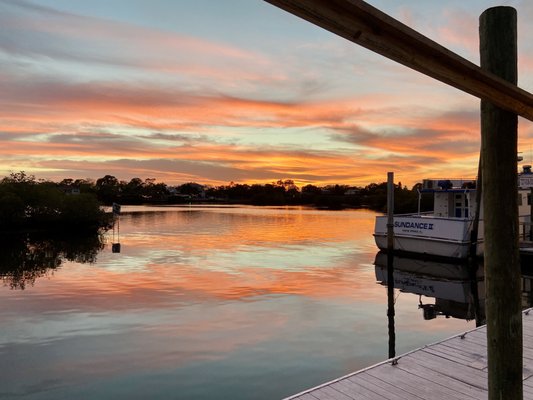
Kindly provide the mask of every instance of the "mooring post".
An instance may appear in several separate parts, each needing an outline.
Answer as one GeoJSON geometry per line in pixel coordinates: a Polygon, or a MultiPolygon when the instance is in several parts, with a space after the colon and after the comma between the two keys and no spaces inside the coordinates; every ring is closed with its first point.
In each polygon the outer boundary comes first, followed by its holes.
{"type": "Polygon", "coordinates": [[[394,172],[388,172],[387,175],[387,293],[388,307],[387,311],[388,321],[389,346],[388,358],[395,358],[395,321],[394,292],[394,268],[393,264],[394,256],[394,186],[394,172]]]}
{"type": "MultiPolygon", "coordinates": [[[[517,151],[517,117],[515,113],[504,110],[487,101],[481,100],[482,165],[485,253],[486,304],[488,357],[488,378],[489,400],[517,400],[523,398],[522,385],[522,327],[520,289],[519,238],[517,193],[518,185],[516,161],[517,151]]],[[[480,16],[480,54],[481,68],[517,85],[517,43],[516,10],[510,7],[495,7],[487,10],[480,16]]]]}
{"type": "Polygon", "coordinates": [[[394,172],[388,172],[387,175],[387,250],[391,254],[394,247],[394,227],[393,223],[394,207],[394,172]]]}
{"type": "MultiPolygon", "coordinates": [[[[529,198],[530,208],[530,217],[528,223],[529,221],[529,228],[527,231],[527,240],[532,241],[533,241],[533,188],[530,188],[529,198]]],[[[524,237],[524,240],[526,240],[526,237],[524,237]]]]}

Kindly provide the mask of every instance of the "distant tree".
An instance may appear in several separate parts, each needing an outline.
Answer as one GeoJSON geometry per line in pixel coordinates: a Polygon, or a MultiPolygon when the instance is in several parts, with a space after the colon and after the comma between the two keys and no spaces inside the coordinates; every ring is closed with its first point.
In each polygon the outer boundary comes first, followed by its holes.
{"type": "Polygon", "coordinates": [[[143,196],[148,200],[152,202],[164,202],[167,198],[169,193],[167,185],[164,183],[156,183],[153,181],[146,183],[149,180],[145,180],[145,183],[143,187],[143,196]]]}
{"type": "Polygon", "coordinates": [[[314,185],[310,184],[309,184],[302,187],[302,193],[305,194],[310,194],[317,195],[322,193],[322,189],[314,185]]]}
{"type": "Polygon", "coordinates": [[[119,183],[118,179],[114,176],[110,175],[105,175],[104,177],[97,179],[96,183],[96,187],[99,188],[107,186],[112,187],[117,187],[119,183]]]}
{"type": "Polygon", "coordinates": [[[79,187],[81,193],[95,193],[96,191],[95,181],[89,178],[84,178],[86,179],[77,179],[73,182],[73,186],[79,187]]]}
{"type": "Polygon", "coordinates": [[[135,177],[136,178],[132,178],[127,185],[130,188],[134,190],[136,190],[141,188],[145,185],[144,184],[141,178],[135,177]]]}
{"type": "Polygon", "coordinates": [[[71,178],[66,178],[59,182],[59,185],[64,186],[72,186],[74,184],[74,180],[71,178]]]}
{"type": "Polygon", "coordinates": [[[287,191],[292,189],[294,192],[294,190],[299,191],[299,188],[295,185],[294,181],[290,179],[285,179],[287,180],[278,180],[276,183],[276,185],[282,187],[287,191]]]}
{"type": "Polygon", "coordinates": [[[345,193],[349,188],[349,186],[347,185],[342,185],[337,184],[333,185],[327,185],[324,189],[333,195],[343,196],[345,193]]]}
{"type": "Polygon", "coordinates": [[[120,203],[127,204],[140,204],[143,202],[144,190],[145,185],[142,179],[138,178],[133,178],[128,182],[121,182],[120,187],[120,194],[119,199],[120,203]]]}
{"type": "Polygon", "coordinates": [[[203,186],[197,183],[193,182],[189,182],[178,186],[177,190],[182,194],[193,195],[197,195],[201,193],[203,189],[203,186]]]}
{"type": "Polygon", "coordinates": [[[28,175],[23,171],[19,171],[21,172],[11,173],[8,177],[4,177],[2,181],[6,183],[16,183],[35,184],[36,180],[34,175],[28,175]]]}
{"type": "Polygon", "coordinates": [[[97,179],[96,184],[96,190],[99,200],[108,205],[118,200],[120,189],[119,182],[117,178],[111,175],[105,175],[104,177],[97,179]]]}

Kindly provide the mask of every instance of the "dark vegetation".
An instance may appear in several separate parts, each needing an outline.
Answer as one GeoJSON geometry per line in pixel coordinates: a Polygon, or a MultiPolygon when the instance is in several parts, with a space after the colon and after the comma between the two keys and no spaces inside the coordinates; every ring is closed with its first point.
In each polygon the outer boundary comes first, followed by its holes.
{"type": "MultiPolygon", "coordinates": [[[[59,183],[42,180],[37,181],[34,176],[19,172],[3,178],[0,182],[0,231],[26,230],[96,231],[109,226],[110,216],[104,212],[100,206],[114,203],[135,205],[139,204],[174,204],[205,203],[271,205],[306,205],[330,209],[357,208],[362,207],[384,212],[386,205],[386,183],[373,183],[363,187],[356,187],[345,185],[330,185],[322,187],[307,185],[300,188],[291,180],[281,180],[267,184],[231,184],[213,187],[191,182],[173,187],[148,179],[133,178],[128,182],[118,180],[115,176],[107,175],[95,181],[87,179],[64,179],[59,183]]],[[[410,189],[399,184],[395,188],[395,213],[415,212],[418,207],[418,185],[410,189]]],[[[432,198],[423,198],[421,210],[429,210],[432,206],[432,198]]]]}
{"type": "Polygon", "coordinates": [[[9,234],[0,235],[1,244],[0,251],[0,278],[3,284],[13,289],[25,289],[28,285],[32,286],[38,278],[51,275],[66,260],[81,263],[95,263],[97,254],[104,246],[101,234],[95,232],[76,235],[63,233],[37,232],[9,234]]]}
{"type": "MultiPolygon", "coordinates": [[[[241,204],[262,205],[306,205],[330,209],[355,208],[364,207],[379,211],[384,211],[386,207],[386,183],[373,183],[364,187],[356,187],[345,185],[329,185],[321,187],[313,185],[306,185],[300,188],[296,186],[293,180],[281,180],[267,184],[238,184],[232,182],[228,185],[214,186],[206,186],[193,182],[186,183],[178,186],[168,186],[164,183],[156,183],[155,179],[146,179],[134,178],[127,182],[118,180],[115,176],[107,175],[93,182],[88,180],[76,181],[69,179],[64,180],[59,184],[68,187],[80,187],[82,193],[88,192],[96,194],[98,199],[104,204],[110,205],[114,202],[122,204],[178,204],[201,203],[241,204]]],[[[415,212],[418,208],[418,192],[419,184],[410,189],[399,184],[395,188],[395,212],[400,213],[415,212]]],[[[422,196],[422,210],[429,210],[432,206],[432,198],[422,196]]]]}
{"type": "Polygon", "coordinates": [[[0,232],[20,230],[29,231],[33,230],[91,232],[95,232],[109,225],[109,217],[102,209],[95,193],[90,191],[81,192],[66,188],[62,184],[46,181],[36,181],[34,176],[19,172],[4,178],[0,181],[0,232]]]}
{"type": "MultiPolygon", "coordinates": [[[[93,186],[86,182],[88,189],[94,191],[103,203],[109,205],[115,202],[122,204],[178,204],[201,203],[243,204],[260,205],[306,205],[331,209],[356,208],[364,207],[379,211],[384,211],[386,207],[386,183],[373,183],[364,187],[356,187],[345,185],[329,185],[321,187],[313,185],[306,185],[301,188],[295,185],[294,180],[280,180],[276,182],[265,184],[238,184],[232,182],[228,185],[214,186],[206,186],[193,182],[171,187],[163,183],[156,183],[154,179],[147,179],[133,178],[129,182],[119,181],[115,176],[108,175],[95,181],[93,186]]],[[[418,208],[418,190],[420,183],[409,189],[399,183],[395,188],[395,213],[415,212],[418,208]]],[[[430,210],[432,206],[432,197],[422,196],[421,210],[430,210]]]]}

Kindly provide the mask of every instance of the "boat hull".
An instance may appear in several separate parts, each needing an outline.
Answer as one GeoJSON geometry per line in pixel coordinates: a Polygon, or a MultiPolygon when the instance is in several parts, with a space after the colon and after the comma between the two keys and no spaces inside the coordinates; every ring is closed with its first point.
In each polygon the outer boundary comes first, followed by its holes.
{"type": "MultiPolygon", "coordinates": [[[[394,251],[399,253],[418,254],[457,259],[464,259],[469,256],[471,231],[474,221],[470,219],[454,219],[421,215],[401,215],[394,217],[394,251]]],[[[387,250],[387,216],[376,217],[376,223],[374,235],[376,244],[380,250],[387,250]]],[[[483,255],[483,239],[481,233],[478,237],[477,256],[483,255]]],[[[482,221],[480,221],[479,232],[483,231],[482,221]]]]}

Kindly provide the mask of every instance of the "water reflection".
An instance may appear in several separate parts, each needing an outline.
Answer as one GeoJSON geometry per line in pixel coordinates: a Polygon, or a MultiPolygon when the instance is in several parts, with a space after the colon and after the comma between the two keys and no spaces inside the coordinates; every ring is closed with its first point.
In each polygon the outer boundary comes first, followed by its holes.
{"type": "Polygon", "coordinates": [[[102,236],[98,234],[78,236],[65,236],[57,235],[53,236],[43,233],[28,233],[17,235],[8,235],[0,237],[2,244],[0,248],[0,276],[4,285],[14,289],[24,290],[28,285],[33,285],[38,278],[48,275],[62,265],[65,260],[71,261],[82,264],[95,262],[97,254],[104,247],[102,236]]]}
{"type": "MultiPolygon", "coordinates": [[[[2,332],[0,336],[0,364],[4,365],[0,398],[17,398],[30,400],[91,398],[136,399],[197,399],[230,398],[234,400],[281,398],[383,360],[386,356],[387,324],[383,315],[387,305],[380,285],[376,285],[374,262],[376,249],[372,236],[375,214],[367,211],[320,211],[301,208],[169,208],[125,207],[121,216],[120,228],[121,254],[112,253],[112,231],[107,234],[107,244],[94,264],[72,261],[60,255],[61,268],[47,269],[51,279],[38,279],[34,287],[15,291],[6,286],[0,289],[2,332]]],[[[471,328],[472,323],[457,319],[436,318],[430,323],[419,318],[416,296],[407,294],[396,300],[396,351],[400,354],[471,328]]],[[[66,250],[61,246],[52,253],[66,250]]]]}
{"type": "MultiPolygon", "coordinates": [[[[393,261],[394,265],[394,287],[402,292],[408,292],[419,296],[418,308],[422,311],[423,319],[428,320],[441,316],[447,318],[451,317],[468,320],[476,320],[476,325],[483,324],[485,319],[484,304],[484,285],[481,265],[472,276],[468,263],[458,264],[437,261],[413,259],[395,256],[393,261]],[[429,299],[435,299],[432,303],[429,299]]],[[[386,254],[381,252],[376,255],[375,264],[376,279],[383,285],[387,285],[388,281],[386,254]]]]}
{"type": "MultiPolygon", "coordinates": [[[[438,317],[463,319],[468,321],[475,320],[477,326],[485,324],[485,296],[484,273],[482,261],[479,262],[475,271],[466,263],[454,263],[439,261],[407,258],[394,255],[393,262],[393,286],[401,291],[418,295],[418,307],[422,312],[423,320],[430,320],[438,317]]],[[[524,309],[533,306],[533,271],[528,260],[522,259],[522,305],[524,309]]],[[[387,266],[387,255],[380,251],[375,257],[375,270],[376,278],[380,284],[387,286],[390,281],[387,266]]]]}

